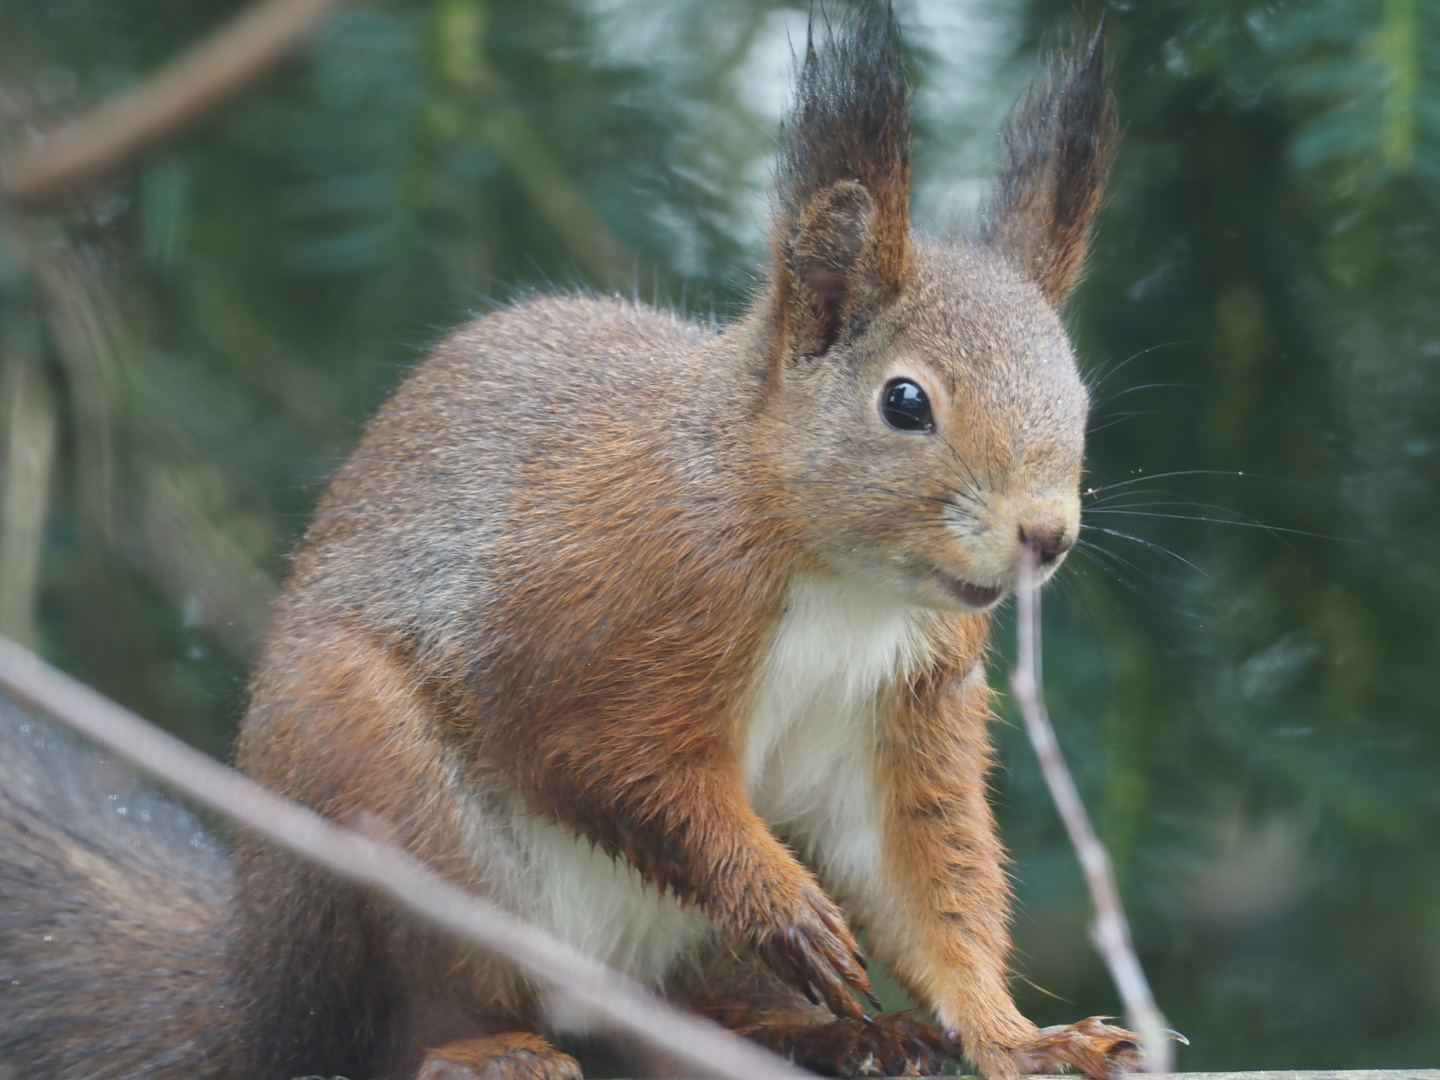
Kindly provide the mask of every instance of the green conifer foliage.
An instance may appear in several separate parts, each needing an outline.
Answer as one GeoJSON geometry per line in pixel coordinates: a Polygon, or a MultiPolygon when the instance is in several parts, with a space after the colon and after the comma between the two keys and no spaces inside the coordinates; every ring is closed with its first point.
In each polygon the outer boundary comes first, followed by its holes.
{"type": "MultiPolygon", "coordinates": [[[[1440,2],[1426,0],[1111,0],[1108,39],[1123,138],[1090,269],[1067,314],[1095,396],[1082,544],[1046,598],[1046,675],[1060,738],[1112,854],[1157,998],[1191,1043],[1182,1068],[1405,1067],[1440,1063],[1440,508],[1440,2]]],[[[723,322],[752,289],[789,41],[802,41],[805,4],[763,0],[379,0],[346,5],[297,59],[256,90],[66,212],[37,218],[0,208],[0,625],[100,689],[223,756],[242,705],[245,671],[291,549],[326,481],[375,407],[446,328],[528,290],[617,289],[723,322]]],[[[1087,13],[1055,0],[896,0],[917,90],[917,218],[942,224],[974,202],[994,148],[991,133],[1042,45],[1088,32],[1087,13]]],[[[0,4],[0,148],[132,84],[244,6],[234,0],[9,0],[0,4]]],[[[1120,1008],[1084,932],[1089,900],[1018,726],[999,726],[1005,767],[995,780],[1022,903],[1016,927],[1023,1007],[1042,1023],[1120,1008]]]]}

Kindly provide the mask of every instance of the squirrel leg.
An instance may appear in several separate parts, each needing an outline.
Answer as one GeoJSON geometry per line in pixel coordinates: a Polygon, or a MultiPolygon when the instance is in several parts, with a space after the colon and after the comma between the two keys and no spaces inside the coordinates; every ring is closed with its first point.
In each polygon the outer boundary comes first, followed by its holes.
{"type": "Polygon", "coordinates": [[[871,1018],[836,1018],[805,1000],[783,981],[750,949],[733,938],[721,941],[678,980],[667,982],[667,996],[751,1039],[809,1071],[830,1077],[939,1075],[948,1059],[940,1033],[915,1013],[884,1013],[871,1018]]]}
{"type": "MultiPolygon", "coordinates": [[[[365,890],[343,884],[302,860],[242,835],[237,843],[236,922],[231,943],[235,980],[244,1003],[245,1039],[260,1062],[255,1075],[411,1075],[427,1047],[448,1047],[469,1035],[518,1029],[530,1001],[521,980],[493,958],[409,923],[365,890]]],[[[280,623],[252,693],[252,706],[241,739],[238,762],[251,777],[336,819],[362,827],[402,845],[438,871],[468,885],[453,801],[454,791],[433,732],[440,722],[404,658],[365,635],[347,630],[280,623]]]]}
{"type": "Polygon", "coordinates": [[[587,835],[612,855],[623,855],[660,893],[668,890],[703,909],[717,924],[746,941],[777,975],[818,1003],[823,1000],[836,1015],[859,1019],[864,1010],[852,992],[870,997],[872,991],[857,944],[841,910],[825,893],[816,878],[767,827],[748,804],[731,746],[720,743],[729,758],[705,762],[693,736],[679,760],[662,740],[638,748],[615,739],[626,755],[615,761],[604,761],[605,747],[590,750],[584,763],[551,771],[552,784],[534,799],[549,815],[587,835]],[[586,788],[552,782],[580,775],[591,780],[586,788]]]}
{"type": "MultiPolygon", "coordinates": [[[[668,835],[710,835],[714,841],[685,853],[693,862],[680,880],[704,883],[696,898],[713,919],[742,938],[775,974],[817,1004],[822,1000],[836,1016],[859,1019],[864,1013],[852,990],[873,1001],[873,993],[859,949],[843,913],[823,891],[818,881],[768,829],[747,805],[737,781],[729,786],[729,806],[719,796],[705,801],[693,820],[669,823],[668,835]],[[722,820],[715,820],[721,808],[727,812],[722,820]]],[[[637,861],[643,874],[655,867],[642,853],[637,861]]]]}
{"type": "Polygon", "coordinates": [[[745,941],[773,972],[816,1004],[823,1001],[835,1015],[859,1020],[864,1010],[852,991],[874,1000],[859,948],[841,910],[825,893],[816,879],[750,809],[737,777],[710,775],[672,782],[663,814],[645,830],[631,830],[625,852],[645,877],[661,887],[668,887],[699,904],[715,921],[745,941]],[[687,843],[675,843],[674,837],[696,838],[687,843]]]}
{"type": "Polygon", "coordinates": [[[1101,1079],[1137,1061],[1135,1036],[1092,1020],[1068,1028],[1040,1030],[1017,1011],[1008,988],[1010,896],[1003,868],[1004,856],[986,795],[991,753],[986,729],[990,715],[989,688],[979,659],[958,649],[950,662],[909,683],[893,701],[878,751],[883,806],[884,862],[878,885],[885,895],[871,898],[867,910],[886,914],[868,922],[869,942],[910,993],[937,1016],[948,1044],[992,1080],[1010,1080],[1022,1073],[1068,1065],[1101,1079]]]}
{"type": "Polygon", "coordinates": [[[415,1080],[581,1080],[582,1073],[578,1062],[572,1057],[559,1051],[540,1035],[529,1032],[511,1032],[464,1039],[427,1051],[415,1080]]]}

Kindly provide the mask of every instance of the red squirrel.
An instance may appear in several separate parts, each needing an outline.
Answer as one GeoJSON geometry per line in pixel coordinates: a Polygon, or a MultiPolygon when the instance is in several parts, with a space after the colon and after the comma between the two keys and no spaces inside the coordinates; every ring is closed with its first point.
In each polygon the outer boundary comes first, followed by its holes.
{"type": "MultiPolygon", "coordinates": [[[[1009,122],[999,181],[975,230],[925,238],[909,226],[909,107],[892,13],[878,0],[807,41],[776,167],[771,274],[744,316],[719,332],[625,300],[579,296],[533,299],[477,319],[442,342],[382,409],[331,484],[299,549],[255,669],[236,762],[248,775],[334,818],[379,817],[400,843],[453,879],[806,1067],[831,1074],[932,1074],[960,1054],[992,1080],[1072,1066],[1097,1079],[1138,1061],[1135,1035],[1094,1020],[1040,1031],[1015,1008],[1007,982],[1009,888],[986,788],[991,704],[983,661],[992,608],[1011,590],[1022,546],[1052,573],[1076,539],[1087,397],[1059,313],[1081,270],[1114,139],[1101,40],[1045,69],[1009,122]],[[871,992],[855,929],[929,1015],[864,1014],[871,992]]],[[[286,1079],[305,1074],[456,1080],[579,1080],[579,1065],[547,1040],[533,986],[493,958],[410,926],[374,899],[241,834],[232,859],[203,845],[187,857],[183,811],[156,809],[152,834],[122,845],[83,824],[60,826],[33,777],[1,803],[0,1060],[25,1077],[286,1079]]]]}

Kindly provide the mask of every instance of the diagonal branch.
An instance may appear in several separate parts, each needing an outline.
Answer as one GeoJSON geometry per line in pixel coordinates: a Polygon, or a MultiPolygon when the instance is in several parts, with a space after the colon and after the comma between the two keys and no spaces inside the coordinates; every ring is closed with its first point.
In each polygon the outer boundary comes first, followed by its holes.
{"type": "Polygon", "coordinates": [[[36,141],[11,149],[0,161],[0,192],[12,203],[30,209],[50,208],[120,171],[145,152],[177,134],[236,97],[285,58],[302,42],[340,0],[261,0],[147,80],[36,141]]]}
{"type": "Polygon", "coordinates": [[[772,1054],[704,1019],[673,1009],[637,983],[499,907],[441,877],[401,848],[339,825],[243,776],[55,669],[22,647],[0,636],[0,687],[88,738],[196,804],[216,812],[238,826],[349,881],[375,890],[401,909],[513,963],[548,992],[551,1010],[569,1023],[573,1018],[622,1035],[652,1052],[673,1074],[729,1080],[799,1080],[806,1074],[772,1054]]]}
{"type": "Polygon", "coordinates": [[[1127,1024],[1140,1035],[1145,1052],[1146,1072],[1170,1073],[1172,1053],[1169,1039],[1178,1037],[1167,1029],[1137,957],[1107,851],[1094,830],[1077,789],[1066,766],[1044,704],[1041,676],[1041,651],[1038,553],[1030,545],[1022,545],[1018,559],[1017,604],[1017,660],[1009,681],[1046,782],[1079,859],[1097,914],[1091,928],[1092,940],[1104,960],[1124,1004],[1127,1024]]]}

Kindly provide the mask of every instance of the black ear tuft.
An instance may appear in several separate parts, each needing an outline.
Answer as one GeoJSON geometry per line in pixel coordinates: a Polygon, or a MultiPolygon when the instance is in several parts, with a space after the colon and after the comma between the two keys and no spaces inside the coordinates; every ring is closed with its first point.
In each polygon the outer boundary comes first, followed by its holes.
{"type": "Polygon", "coordinates": [[[1103,16],[1088,48],[1048,62],[1034,79],[1026,95],[1011,117],[1004,132],[1001,173],[982,220],[982,240],[1007,256],[1036,283],[1053,306],[1061,306],[1081,275],[1092,221],[1099,207],[1112,155],[1116,131],[1113,103],[1105,75],[1104,50],[1105,20],[1103,16]]]}
{"type": "Polygon", "coordinates": [[[893,11],[888,0],[868,0],[858,12],[833,24],[825,17],[818,43],[813,14],[791,107],[783,123],[775,190],[776,291],[782,335],[793,351],[817,356],[844,335],[847,323],[897,293],[909,270],[908,210],[910,110],[893,11]]]}

